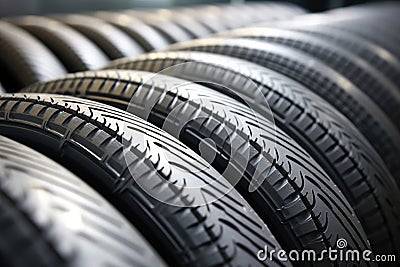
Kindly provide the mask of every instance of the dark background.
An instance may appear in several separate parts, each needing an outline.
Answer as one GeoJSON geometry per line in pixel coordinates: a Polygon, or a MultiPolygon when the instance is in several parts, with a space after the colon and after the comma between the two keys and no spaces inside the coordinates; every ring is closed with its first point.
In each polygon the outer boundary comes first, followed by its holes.
{"type": "MultiPolygon", "coordinates": [[[[61,13],[101,10],[114,10],[131,8],[154,7],[169,7],[195,4],[220,3],[227,3],[232,2],[241,3],[246,1],[244,0],[0,0],[0,16],[8,16],[34,14],[61,13]]],[[[312,11],[320,11],[336,7],[368,2],[367,0],[288,0],[286,1],[296,3],[312,11]]]]}

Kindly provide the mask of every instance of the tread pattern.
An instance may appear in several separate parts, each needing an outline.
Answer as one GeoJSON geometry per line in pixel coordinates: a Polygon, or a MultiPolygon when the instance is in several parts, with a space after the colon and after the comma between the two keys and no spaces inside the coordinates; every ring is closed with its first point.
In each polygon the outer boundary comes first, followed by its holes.
{"type": "Polygon", "coordinates": [[[99,266],[130,266],[141,267],[148,266],[149,261],[154,266],[166,266],[139,233],[117,211],[92,189],[71,173],[54,162],[29,148],[4,137],[0,136],[0,226],[0,258],[4,259],[12,266],[86,266],[90,263],[99,266]]]}
{"type": "Polygon", "coordinates": [[[74,72],[101,68],[108,63],[109,59],[100,49],[83,35],[71,28],[61,23],[51,19],[43,17],[31,16],[27,16],[10,20],[13,23],[19,26],[29,32],[44,43],[61,61],[68,70],[70,72],[74,72]]]}
{"type": "Polygon", "coordinates": [[[170,43],[159,33],[151,27],[145,24],[139,20],[125,14],[116,13],[110,12],[97,12],[93,14],[93,15],[110,23],[119,28],[140,44],[147,51],[158,50],[165,49],[170,43]]]}
{"type": "Polygon", "coordinates": [[[4,87],[7,91],[14,92],[24,87],[39,81],[46,81],[60,77],[68,73],[55,56],[49,50],[33,37],[24,31],[4,21],[0,21],[0,50],[2,51],[0,54],[0,79],[2,82],[4,87]]]}
{"type": "Polygon", "coordinates": [[[190,41],[185,43],[172,45],[169,50],[175,51],[179,50],[209,52],[226,55],[247,60],[279,72],[297,81],[326,100],[334,106],[354,123],[357,127],[367,138],[378,152],[387,165],[392,174],[399,183],[400,171],[400,167],[398,163],[398,156],[400,152],[400,135],[397,129],[380,109],[364,94],[349,81],[335,71],[303,53],[290,48],[275,44],[270,44],[260,41],[244,39],[210,39],[205,39],[190,41]]]}
{"type": "Polygon", "coordinates": [[[194,84],[179,86],[188,82],[166,76],[149,73],[126,71],[101,71],[80,73],[49,83],[36,85],[34,91],[41,92],[78,95],[82,97],[104,102],[125,109],[129,106],[129,111],[148,120],[159,127],[166,129],[184,143],[199,153],[198,143],[202,140],[209,138],[214,141],[216,158],[211,163],[222,174],[226,168],[240,169],[240,156],[249,153],[250,160],[243,175],[236,188],[240,192],[276,235],[279,242],[287,249],[313,249],[319,251],[330,246],[334,247],[338,238],[342,237],[349,241],[349,247],[361,249],[369,246],[364,233],[349,204],[336,186],[314,160],[292,139],[279,129],[264,119],[251,117],[249,110],[238,102],[210,89],[194,84]],[[259,189],[250,193],[249,188],[255,172],[260,167],[261,176],[265,179],[259,189]],[[149,118],[144,115],[146,108],[151,110],[149,118]],[[143,82],[151,78],[150,85],[143,85],[143,82]],[[269,140],[276,140],[275,146],[271,146],[269,140]],[[257,125],[261,126],[262,134],[258,136],[259,131],[257,125]],[[197,113],[200,117],[199,121],[194,117],[197,113]],[[202,119],[203,115],[209,119],[202,119]],[[177,132],[176,128],[183,129],[177,132]]]}
{"type": "Polygon", "coordinates": [[[115,59],[125,57],[130,57],[137,56],[144,53],[145,51],[137,42],[119,29],[100,19],[83,15],[66,15],[62,16],[57,16],[58,20],[70,26],[84,35],[102,49],[105,54],[111,59],[115,59]]]}
{"type": "Polygon", "coordinates": [[[400,130],[400,91],[395,84],[387,80],[385,76],[381,75],[375,67],[362,59],[353,55],[345,50],[313,36],[305,33],[300,33],[292,31],[271,29],[272,28],[248,28],[236,30],[226,34],[226,36],[236,38],[247,38],[256,39],[271,43],[276,43],[290,47],[306,53],[320,60],[345,77],[370,97],[385,113],[400,130]]]}
{"type": "Polygon", "coordinates": [[[121,110],[93,101],[58,95],[17,94],[0,96],[0,132],[51,156],[63,165],[79,173],[81,178],[102,194],[122,212],[142,233],[151,243],[170,266],[291,266],[290,262],[268,261],[259,263],[255,254],[266,245],[272,248],[280,249],[279,245],[263,222],[236,191],[232,190],[222,198],[207,205],[188,207],[183,206],[195,202],[196,198],[218,195],[227,185],[227,181],[220,178],[215,182],[219,175],[193,152],[171,136],[139,118],[121,110]],[[212,184],[201,196],[193,195],[189,188],[204,184],[212,184]],[[155,196],[173,202],[175,206],[163,203],[146,194],[141,187],[145,186],[155,196]],[[31,138],[38,133],[42,138],[42,142],[37,138],[31,138]],[[182,170],[194,170],[180,174],[182,170]],[[143,181],[140,187],[135,181],[143,181]],[[134,170],[134,177],[129,170],[134,170]]]}
{"type": "MultiPolygon", "coordinates": [[[[348,120],[325,101],[299,84],[275,72],[260,66],[245,61],[224,56],[197,52],[160,52],[144,55],[136,59],[120,59],[110,64],[107,68],[147,71],[157,73],[169,74],[168,68],[179,65],[179,68],[174,68],[172,74],[176,77],[190,81],[206,81],[210,84],[221,84],[234,91],[261,114],[269,114],[269,108],[274,112],[276,124],[303,146],[317,160],[346,196],[355,211],[366,231],[374,253],[394,253],[400,251],[397,241],[400,237],[400,193],[394,179],[379,156],[364,137],[348,120]],[[264,102],[259,102],[257,89],[261,91],[268,103],[269,107],[264,102]],[[181,65],[188,62],[192,64],[181,65]]],[[[213,89],[232,94],[223,87],[214,87],[213,89]]]]}

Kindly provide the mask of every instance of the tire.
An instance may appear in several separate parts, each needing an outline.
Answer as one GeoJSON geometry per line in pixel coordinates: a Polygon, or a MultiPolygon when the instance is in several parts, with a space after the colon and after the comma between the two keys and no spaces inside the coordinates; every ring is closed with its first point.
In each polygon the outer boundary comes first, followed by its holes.
{"type": "Polygon", "coordinates": [[[181,42],[193,39],[193,38],[190,34],[175,23],[171,21],[166,18],[159,17],[153,13],[149,12],[131,11],[125,11],[125,15],[126,14],[140,20],[144,23],[150,26],[160,33],[163,37],[167,39],[169,43],[174,43],[181,42]]]}
{"type": "MultiPolygon", "coordinates": [[[[253,118],[249,109],[233,99],[205,87],[193,83],[186,87],[187,81],[161,75],[156,76],[152,73],[125,71],[101,71],[70,75],[65,78],[45,84],[39,84],[27,89],[33,91],[50,93],[73,94],[86,98],[98,100],[125,109],[129,106],[129,111],[166,130],[202,156],[200,140],[212,140],[214,144],[212,149],[215,157],[208,161],[223,175],[232,180],[240,176],[236,188],[244,197],[267,224],[284,249],[315,249],[317,253],[328,247],[336,247],[337,238],[342,237],[349,241],[349,247],[363,249],[369,246],[362,228],[345,198],[330,179],[314,160],[292,139],[278,128],[274,135],[275,126],[262,117],[253,118]],[[150,78],[151,87],[142,83],[150,78]],[[268,140],[278,140],[274,145],[268,140]],[[247,154],[249,160],[242,163],[247,154]],[[262,185],[255,191],[257,185],[262,185]]],[[[308,266],[313,263],[303,263],[308,266]]]]}
{"type": "Polygon", "coordinates": [[[106,22],[100,19],[84,15],[61,15],[54,18],[68,25],[84,35],[94,43],[111,59],[115,59],[125,57],[133,57],[145,53],[145,49],[139,45],[136,41],[117,28],[106,22]]]}
{"type": "Polygon", "coordinates": [[[398,184],[400,183],[400,167],[398,163],[398,156],[400,152],[400,135],[397,129],[375,103],[349,81],[335,71],[305,54],[290,48],[275,44],[270,44],[259,41],[243,39],[211,39],[197,40],[181,44],[177,44],[170,47],[170,51],[177,50],[211,52],[217,54],[221,54],[243,59],[250,61],[279,72],[297,81],[323,98],[330,103],[357,126],[357,127],[371,143],[380,155],[395,178],[398,184]]]}
{"type": "Polygon", "coordinates": [[[290,262],[280,262],[275,257],[272,261],[260,262],[256,256],[257,252],[266,245],[271,248],[280,249],[279,245],[263,222],[235,190],[225,192],[229,183],[192,151],[171,136],[133,115],[110,106],[91,101],[66,96],[52,95],[15,94],[0,96],[0,132],[39,151],[56,160],[61,164],[79,174],[82,179],[104,196],[128,218],[160,254],[169,266],[291,266],[290,262]],[[209,185],[200,195],[190,188],[209,185]],[[219,196],[221,192],[225,195],[211,203],[206,200],[219,196]]]}
{"type": "Polygon", "coordinates": [[[170,44],[163,36],[151,27],[132,17],[123,14],[110,12],[97,12],[92,15],[108,22],[123,31],[140,44],[147,52],[155,50],[159,50],[164,49],[170,44]]]}
{"type": "Polygon", "coordinates": [[[2,51],[0,54],[0,79],[5,89],[10,92],[15,92],[24,87],[39,81],[45,81],[57,78],[65,75],[67,71],[53,54],[49,50],[33,37],[24,31],[4,21],[0,21],[0,50],[2,51]]]}
{"type": "Polygon", "coordinates": [[[161,52],[144,55],[134,60],[124,59],[119,60],[107,66],[111,69],[137,70],[168,74],[168,67],[179,66],[169,71],[176,77],[194,82],[199,81],[207,81],[207,85],[218,84],[213,89],[232,96],[231,90],[262,114],[268,114],[270,107],[278,127],[282,129],[306,149],[310,154],[324,169],[347,198],[352,206],[366,231],[374,253],[380,254],[397,253],[397,258],[400,251],[398,242],[400,235],[400,192],[392,176],[387,169],[382,160],[369,143],[353,125],[331,105],[299,84],[273,71],[252,63],[224,56],[195,52],[161,52]],[[259,96],[256,89],[261,91],[269,106],[259,100],[259,96]]]}
{"type": "Polygon", "coordinates": [[[129,224],[127,220],[98,194],[74,175],[54,162],[29,148],[0,135],[0,222],[1,226],[0,235],[0,260],[4,266],[85,266],[89,265],[104,266],[131,266],[142,267],[147,266],[151,262],[152,266],[165,266],[161,259],[144,239],[140,233],[129,224]]]}
{"type": "Polygon", "coordinates": [[[299,27],[291,28],[289,29],[311,34],[317,37],[333,43],[345,49],[368,62],[372,66],[373,66],[383,74],[391,81],[395,84],[400,84],[400,61],[387,50],[365,39],[341,30],[324,26],[309,26],[305,27],[299,27]]]}
{"type": "Polygon", "coordinates": [[[74,72],[101,68],[108,63],[109,59],[99,48],[84,36],[78,32],[67,26],[54,20],[43,17],[30,16],[9,20],[13,23],[19,26],[29,32],[44,43],[60,60],[62,62],[69,72],[74,72]]]}
{"type": "Polygon", "coordinates": [[[293,31],[268,28],[248,28],[233,31],[223,35],[229,38],[242,38],[257,39],[266,42],[280,44],[303,52],[319,60],[327,65],[349,80],[358,88],[371,98],[391,120],[399,130],[400,128],[400,91],[396,84],[392,83],[373,66],[362,59],[322,39],[317,38],[312,35],[293,31]]]}

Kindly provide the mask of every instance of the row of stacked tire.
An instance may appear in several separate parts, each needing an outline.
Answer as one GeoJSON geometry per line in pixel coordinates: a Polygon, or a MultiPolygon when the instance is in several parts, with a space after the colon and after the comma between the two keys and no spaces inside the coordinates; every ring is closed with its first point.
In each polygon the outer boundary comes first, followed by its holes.
{"type": "Polygon", "coordinates": [[[116,46],[125,43],[111,31],[100,33],[104,29],[124,29],[117,23],[129,19],[125,14],[97,13],[103,20],[75,15],[62,20],[64,24],[45,18],[17,18],[2,22],[0,38],[3,77],[9,93],[0,96],[0,177],[0,260],[11,266],[56,266],[60,265],[89,266],[358,266],[397,265],[395,261],[400,255],[400,165],[400,54],[398,42],[400,4],[384,3],[351,7],[277,21],[304,11],[290,5],[270,4],[253,4],[237,6],[202,7],[197,10],[155,11],[148,13],[125,11],[140,26],[149,28],[166,42],[162,46],[154,46],[105,64],[106,60],[125,56],[116,46]],[[328,249],[347,251],[372,251],[371,260],[322,256],[323,260],[299,261],[269,252],[314,250],[318,255],[328,249]],[[41,49],[17,40],[16,31],[42,42],[41,49]],[[173,34],[194,32],[186,38],[167,40],[166,26],[173,34]],[[106,55],[102,64],[81,64],[100,59],[99,50],[106,55]],[[378,262],[377,255],[384,256],[392,262],[378,262]],[[215,35],[204,39],[186,40],[209,34],[215,35]],[[231,30],[256,22],[252,27],[231,30]],[[59,77],[67,71],[74,72],[88,70],[59,77]],[[153,49],[163,50],[135,56],[153,49]],[[198,28],[210,30],[205,35],[198,28]],[[165,47],[175,41],[185,41],[165,47]]]}
{"type": "Polygon", "coordinates": [[[84,14],[70,14],[47,16],[28,16],[13,18],[6,18],[0,21],[0,48],[2,52],[0,59],[1,74],[0,82],[5,90],[14,92],[32,83],[56,78],[74,72],[98,69],[104,67],[111,60],[123,57],[133,57],[150,51],[164,49],[172,43],[184,41],[209,35],[230,29],[238,28],[258,22],[292,18],[296,15],[305,13],[304,10],[294,5],[284,3],[280,4],[272,2],[260,4],[256,3],[236,6],[227,5],[213,6],[202,6],[172,10],[147,10],[142,11],[126,10],[119,12],[95,12],[84,14]]]}

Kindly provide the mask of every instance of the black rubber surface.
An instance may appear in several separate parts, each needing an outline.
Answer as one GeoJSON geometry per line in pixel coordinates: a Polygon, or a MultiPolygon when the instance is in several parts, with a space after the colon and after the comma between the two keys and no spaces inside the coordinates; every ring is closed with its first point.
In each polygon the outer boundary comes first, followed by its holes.
{"type": "Polygon", "coordinates": [[[334,44],[309,34],[285,30],[269,28],[244,28],[224,34],[222,36],[237,38],[245,38],[258,39],[270,43],[275,43],[284,45],[306,53],[326,64],[345,77],[366,94],[378,105],[400,130],[400,91],[398,86],[390,81],[372,65],[371,65],[362,58],[358,57],[334,44]]]}
{"type": "Polygon", "coordinates": [[[0,80],[6,90],[10,92],[15,92],[24,87],[36,82],[54,79],[65,75],[67,71],[50,50],[49,50],[36,39],[26,32],[4,21],[0,21],[0,80]]]}
{"type": "Polygon", "coordinates": [[[48,158],[25,146],[4,137],[0,136],[0,251],[0,259],[5,266],[86,266],[90,265],[101,266],[129,266],[144,267],[151,263],[152,266],[166,266],[156,254],[138,231],[131,226],[126,219],[109,204],[96,192],[71,173],[48,158]]]}
{"type": "Polygon", "coordinates": [[[111,59],[115,59],[123,57],[127,57],[136,56],[144,53],[145,49],[137,42],[128,35],[114,26],[103,20],[89,16],[83,15],[63,15],[55,17],[56,19],[70,26],[84,35],[99,47],[100,47],[105,54],[111,59]]]}
{"type": "Polygon", "coordinates": [[[109,59],[99,48],[83,35],[71,28],[61,23],[51,19],[43,17],[31,16],[27,16],[25,17],[17,18],[10,20],[14,23],[26,30],[39,39],[57,56],[67,69],[69,72],[73,72],[100,68],[107,64],[109,59]]]}
{"type": "Polygon", "coordinates": [[[110,106],[87,100],[57,95],[26,95],[19,94],[0,96],[0,132],[28,145],[51,157],[80,175],[80,177],[109,200],[136,226],[170,266],[291,266],[288,262],[271,261],[261,262],[257,260],[256,253],[266,245],[271,248],[279,249],[280,247],[266,226],[237,192],[233,190],[217,201],[200,206],[185,207],[197,202],[201,203],[225,191],[228,182],[192,151],[171,136],[133,115],[110,106]],[[210,185],[200,194],[194,194],[191,187],[210,185]],[[165,204],[151,197],[155,196],[172,204],[165,204]]]}
{"type": "Polygon", "coordinates": [[[400,135],[397,129],[389,119],[371,99],[344,77],[319,61],[301,52],[281,45],[246,39],[223,39],[212,38],[192,41],[180,44],[171,45],[171,50],[184,50],[208,52],[227,55],[247,60],[275,70],[294,79],[319,95],[330,103],[352,121],[370,142],[380,155],[385,162],[398,184],[400,183],[400,168],[398,161],[400,150],[400,135]]]}
{"type": "Polygon", "coordinates": [[[160,52],[144,55],[135,60],[121,59],[110,64],[109,69],[125,69],[147,71],[169,75],[195,82],[200,81],[207,81],[209,86],[216,84],[213,88],[229,95],[235,92],[261,114],[268,114],[271,108],[278,126],[303,146],[324,169],[343,192],[351,204],[365,229],[374,252],[383,254],[388,253],[396,253],[399,258],[400,249],[397,241],[400,237],[400,192],[392,176],[387,169],[382,160],[369,143],[353,125],[331,105],[318,96],[294,81],[269,69],[245,61],[224,56],[197,52],[160,52]],[[258,89],[269,105],[259,99],[260,95],[258,89]]]}
{"type": "MultiPolygon", "coordinates": [[[[201,140],[212,140],[215,144],[210,148],[216,156],[209,161],[219,172],[231,180],[240,174],[240,180],[236,187],[258,214],[262,217],[283,247],[287,249],[314,249],[318,252],[327,247],[336,247],[336,243],[339,238],[345,238],[348,242],[348,248],[364,249],[369,245],[363,230],[351,207],[342,194],[318,164],[292,139],[268,121],[260,117],[254,118],[248,108],[233,99],[205,87],[194,84],[187,85],[187,81],[161,75],[155,76],[151,73],[126,71],[100,71],[70,75],[64,79],[32,87],[33,91],[71,94],[104,102],[125,109],[130,104],[129,111],[134,113],[165,129],[201,155],[201,140]],[[242,159],[246,159],[247,153],[250,159],[243,164],[242,159]],[[252,187],[261,185],[257,190],[251,191],[252,187]],[[147,85],[142,85],[147,79],[151,79],[147,85]]],[[[327,261],[315,264],[326,265],[327,261]]]]}
{"type": "Polygon", "coordinates": [[[119,28],[140,44],[146,51],[159,50],[166,48],[170,44],[165,37],[151,27],[145,24],[139,20],[125,14],[109,12],[98,12],[91,14],[106,21],[110,23],[119,28]]]}

